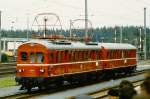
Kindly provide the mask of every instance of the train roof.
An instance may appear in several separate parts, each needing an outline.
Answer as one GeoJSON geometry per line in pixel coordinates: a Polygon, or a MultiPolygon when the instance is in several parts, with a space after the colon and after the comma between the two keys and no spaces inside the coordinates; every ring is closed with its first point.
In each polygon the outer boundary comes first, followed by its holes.
{"type": "Polygon", "coordinates": [[[44,46],[48,49],[99,49],[103,48],[108,49],[136,49],[136,47],[130,44],[122,43],[97,43],[91,42],[87,43],[77,42],[71,42],[67,41],[69,42],[63,41],[56,41],[42,40],[38,39],[40,40],[32,40],[25,43],[23,44],[30,44],[28,43],[35,44],[40,44],[44,46]]]}

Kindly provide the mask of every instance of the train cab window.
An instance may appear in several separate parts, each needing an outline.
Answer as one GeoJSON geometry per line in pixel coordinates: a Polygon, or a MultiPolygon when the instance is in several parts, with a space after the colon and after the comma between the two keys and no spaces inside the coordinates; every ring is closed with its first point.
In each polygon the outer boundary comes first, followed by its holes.
{"type": "Polygon", "coordinates": [[[37,59],[37,63],[43,63],[44,61],[44,56],[42,52],[38,52],[37,54],[36,52],[37,59]]]}
{"type": "Polygon", "coordinates": [[[30,54],[30,63],[34,63],[35,62],[34,53],[32,51],[30,54]]]}
{"type": "Polygon", "coordinates": [[[23,61],[27,61],[28,60],[27,56],[27,52],[21,52],[21,60],[23,61]]]}

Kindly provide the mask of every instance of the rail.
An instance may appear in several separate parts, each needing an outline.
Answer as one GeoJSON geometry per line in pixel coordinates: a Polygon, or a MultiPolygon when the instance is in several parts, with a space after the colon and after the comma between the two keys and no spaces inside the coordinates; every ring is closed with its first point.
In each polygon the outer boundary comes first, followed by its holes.
{"type": "Polygon", "coordinates": [[[0,66],[0,77],[4,76],[2,75],[15,74],[16,64],[17,63],[1,63],[0,66]]]}
{"type": "MultiPolygon", "coordinates": [[[[119,86],[113,86],[115,87],[111,87],[104,89],[91,93],[87,94],[90,96],[94,99],[104,99],[108,97],[108,90],[112,88],[117,88],[119,86]]],[[[140,84],[144,81],[142,80],[138,81],[136,81],[132,82],[134,86],[135,87],[140,86],[140,84]]]]}
{"type": "MultiPolygon", "coordinates": [[[[113,88],[116,88],[120,85],[116,85],[116,86],[111,87],[113,86],[109,87],[103,89],[97,90],[93,92],[87,93],[84,94],[91,97],[94,99],[106,99],[104,98],[108,99],[108,91],[113,88]]],[[[133,83],[134,87],[140,86],[140,85],[143,81],[145,79],[141,79],[143,80],[131,81],[133,83]]],[[[150,70],[148,69],[149,70],[138,71],[132,74],[131,76],[139,75],[144,73],[150,70]]],[[[76,99],[76,96],[72,96],[71,97],[67,97],[64,99],[76,99]]],[[[127,75],[126,77],[128,77],[127,75]]]]}
{"type": "MultiPolygon", "coordinates": [[[[118,86],[108,87],[94,92],[89,93],[85,94],[91,97],[93,98],[91,99],[108,99],[108,91],[113,88],[116,88],[120,85],[116,85],[118,86]]],[[[140,81],[136,81],[132,82],[134,86],[135,87],[140,86],[140,84],[144,81],[142,80],[138,80],[140,81]]],[[[67,99],[76,99],[76,97],[74,96],[70,97],[65,98],[67,99]]]]}
{"type": "MultiPolygon", "coordinates": [[[[66,90],[66,87],[65,87],[61,89],[57,88],[59,89],[54,88],[52,91],[52,89],[48,91],[47,90],[43,91],[45,90],[41,91],[37,91],[33,93],[25,93],[27,92],[19,93],[14,93],[16,94],[6,96],[0,97],[0,99],[2,98],[3,99],[23,99],[30,98],[34,97],[32,98],[43,95],[48,95],[46,94],[50,95],[50,94],[65,90],[66,90]]],[[[108,97],[107,93],[109,89],[118,87],[120,85],[116,85],[118,86],[108,87],[100,90],[94,91],[96,92],[85,93],[85,94],[90,96],[94,98],[92,99],[103,99],[107,97],[108,97]]],[[[139,86],[142,82],[144,80],[139,80],[131,82],[133,83],[135,87],[139,86]]],[[[146,70],[142,71],[139,71],[135,73],[132,75],[130,76],[140,75],[146,72],[146,70]]],[[[72,97],[67,97],[64,99],[76,99],[75,96],[70,96],[72,97]]],[[[72,87],[71,89],[73,89],[72,87]]]]}
{"type": "Polygon", "coordinates": [[[35,95],[36,94],[33,94],[29,93],[31,94],[27,93],[18,93],[20,94],[8,95],[10,96],[0,97],[3,99],[26,99],[35,95]]]}

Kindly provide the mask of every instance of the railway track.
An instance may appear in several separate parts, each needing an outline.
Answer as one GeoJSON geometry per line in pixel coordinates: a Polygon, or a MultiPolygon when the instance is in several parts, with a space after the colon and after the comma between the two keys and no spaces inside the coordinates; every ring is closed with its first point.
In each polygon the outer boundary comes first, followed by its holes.
{"type": "MultiPolygon", "coordinates": [[[[100,90],[92,93],[86,94],[92,97],[94,99],[107,99],[108,98],[108,94],[107,94],[109,89],[113,88],[117,88],[119,86],[113,86],[115,87],[111,87],[100,90]]],[[[140,81],[136,81],[132,82],[134,86],[135,87],[140,86],[140,84],[144,81],[142,80],[138,80],[140,81]]]]}
{"type": "MultiPolygon", "coordinates": [[[[84,94],[91,97],[94,99],[108,99],[108,91],[113,88],[116,88],[120,85],[116,85],[116,86],[104,88],[104,89],[97,90],[93,92],[87,93],[84,94]]],[[[134,73],[131,75],[125,76],[127,77],[139,75],[143,74],[148,71],[150,70],[149,68],[148,70],[138,71],[134,73]]],[[[131,81],[133,83],[134,87],[136,87],[140,86],[140,85],[143,81],[144,79],[141,80],[131,81]]],[[[77,99],[75,97],[77,96],[72,96],[70,97],[65,98],[68,99],[77,99]]],[[[120,77],[119,78],[120,80],[120,77]]]]}
{"type": "Polygon", "coordinates": [[[0,77],[4,75],[11,74],[15,74],[16,64],[17,63],[4,63],[0,64],[0,77]]]}
{"type": "Polygon", "coordinates": [[[9,95],[10,96],[1,97],[4,99],[24,99],[28,98],[32,96],[32,94],[23,93],[21,94],[9,95]]]}
{"type": "MultiPolygon", "coordinates": [[[[39,91],[35,91],[31,93],[27,93],[25,92],[21,93],[17,93],[15,94],[2,97],[0,97],[0,99],[23,99],[30,98],[34,97],[33,98],[38,96],[52,94],[57,92],[61,92],[65,90],[66,90],[65,86],[64,88],[56,89],[58,88],[53,88],[53,91],[52,89],[48,90],[39,91]]],[[[85,93],[85,94],[90,96],[94,98],[95,99],[102,99],[108,97],[107,92],[110,88],[115,88],[119,86],[112,86],[114,87],[109,87],[99,90],[98,90],[94,92],[89,93],[85,93]]],[[[146,70],[144,71],[139,71],[133,74],[132,76],[142,75],[142,74],[146,72],[146,70]]],[[[142,80],[138,81],[134,81],[133,83],[135,87],[140,85],[142,81],[142,80]]],[[[65,99],[75,99],[75,96],[70,96],[72,97],[68,97],[65,99]]],[[[66,89],[73,89],[75,88],[69,87],[66,89]]],[[[80,86],[78,87],[82,87],[84,86],[80,86]]],[[[130,76],[125,76],[128,77],[130,76]]],[[[118,79],[120,79],[119,77],[118,79]]],[[[87,84],[86,86],[88,86],[87,84]]]]}
{"type": "MultiPolygon", "coordinates": [[[[39,91],[36,93],[21,93],[7,96],[3,97],[0,97],[2,99],[26,99],[31,98],[32,99],[32,96],[34,99],[34,96],[39,96],[45,94],[47,94],[42,92],[41,94],[39,91]]],[[[115,88],[118,86],[113,86],[115,87],[111,87],[97,91],[92,93],[91,93],[86,94],[90,96],[94,99],[105,99],[106,98],[107,99],[108,97],[107,93],[110,88],[115,88]]],[[[139,86],[142,82],[142,79],[141,81],[137,81],[133,82],[133,83],[135,87],[139,86]]],[[[69,97],[65,99],[75,99],[74,95],[73,97],[69,97]]],[[[50,92],[49,94],[51,94],[50,92]]]]}
{"type": "MultiPolygon", "coordinates": [[[[111,87],[110,87],[99,90],[98,90],[94,92],[84,94],[93,98],[91,99],[108,99],[108,91],[113,88],[117,88],[119,85],[111,87]]],[[[142,80],[138,80],[140,81],[136,81],[132,82],[135,88],[136,87],[140,86],[140,84],[144,81],[142,80]]],[[[73,97],[68,97],[65,99],[76,99],[76,96],[71,96],[73,97]]]]}

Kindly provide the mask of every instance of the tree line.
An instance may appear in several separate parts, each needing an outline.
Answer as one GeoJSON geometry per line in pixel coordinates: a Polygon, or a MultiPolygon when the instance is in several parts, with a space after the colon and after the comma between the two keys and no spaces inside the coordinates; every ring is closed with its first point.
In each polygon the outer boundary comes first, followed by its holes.
{"type": "MultiPolygon", "coordinates": [[[[121,28],[122,30],[122,38],[123,36],[122,41],[125,42],[134,43],[139,41],[140,37],[140,27],[141,29],[142,39],[144,39],[144,29],[142,27],[136,26],[126,26],[122,27],[118,26],[114,27],[108,27],[104,26],[104,27],[89,29],[88,34],[88,35],[92,37],[92,41],[100,42],[104,41],[102,42],[115,42],[114,39],[116,36],[116,42],[120,42],[120,38],[121,28]],[[116,34],[115,36],[115,32],[116,30],[116,34]]],[[[27,30],[2,30],[1,33],[2,37],[11,38],[26,38],[27,36],[27,30]]],[[[60,34],[60,33],[66,37],[69,37],[70,35],[70,30],[47,30],[47,35],[54,34],[60,34]]],[[[83,37],[85,36],[85,32],[84,29],[72,29],[72,35],[78,37],[83,37]]],[[[30,30],[29,33],[29,37],[32,38],[34,34],[35,35],[40,35],[38,34],[42,35],[43,31],[38,31],[30,30]]],[[[149,36],[150,32],[150,30],[148,27],[146,30],[147,35],[147,39],[149,42],[150,34],[149,36]]]]}
{"type": "MultiPolygon", "coordinates": [[[[143,27],[137,26],[120,26],[110,27],[102,26],[104,27],[93,28],[88,30],[88,35],[92,37],[92,41],[95,42],[105,42],[110,43],[114,42],[119,43],[120,41],[121,31],[122,33],[122,42],[125,43],[129,43],[135,45],[139,49],[140,43],[142,44],[142,49],[141,47],[140,51],[143,50],[144,41],[145,35],[144,36],[144,31],[143,27]],[[141,36],[142,42],[141,42],[140,41],[140,28],[141,30],[141,36]],[[116,37],[116,42],[115,40],[116,37]]],[[[1,36],[7,38],[27,38],[27,30],[2,30],[1,32],[1,36]]],[[[65,36],[65,37],[69,37],[70,35],[70,30],[59,30],[61,29],[49,30],[47,29],[46,33],[48,34],[46,35],[57,34],[61,34],[65,36]]],[[[79,37],[84,37],[85,35],[85,30],[83,29],[72,29],[71,32],[72,32],[72,36],[79,37]]],[[[146,29],[147,37],[147,52],[150,53],[150,29],[148,28],[146,29]]],[[[31,38],[35,36],[36,35],[43,35],[43,31],[41,31],[29,30],[29,38],[31,38]]]]}

